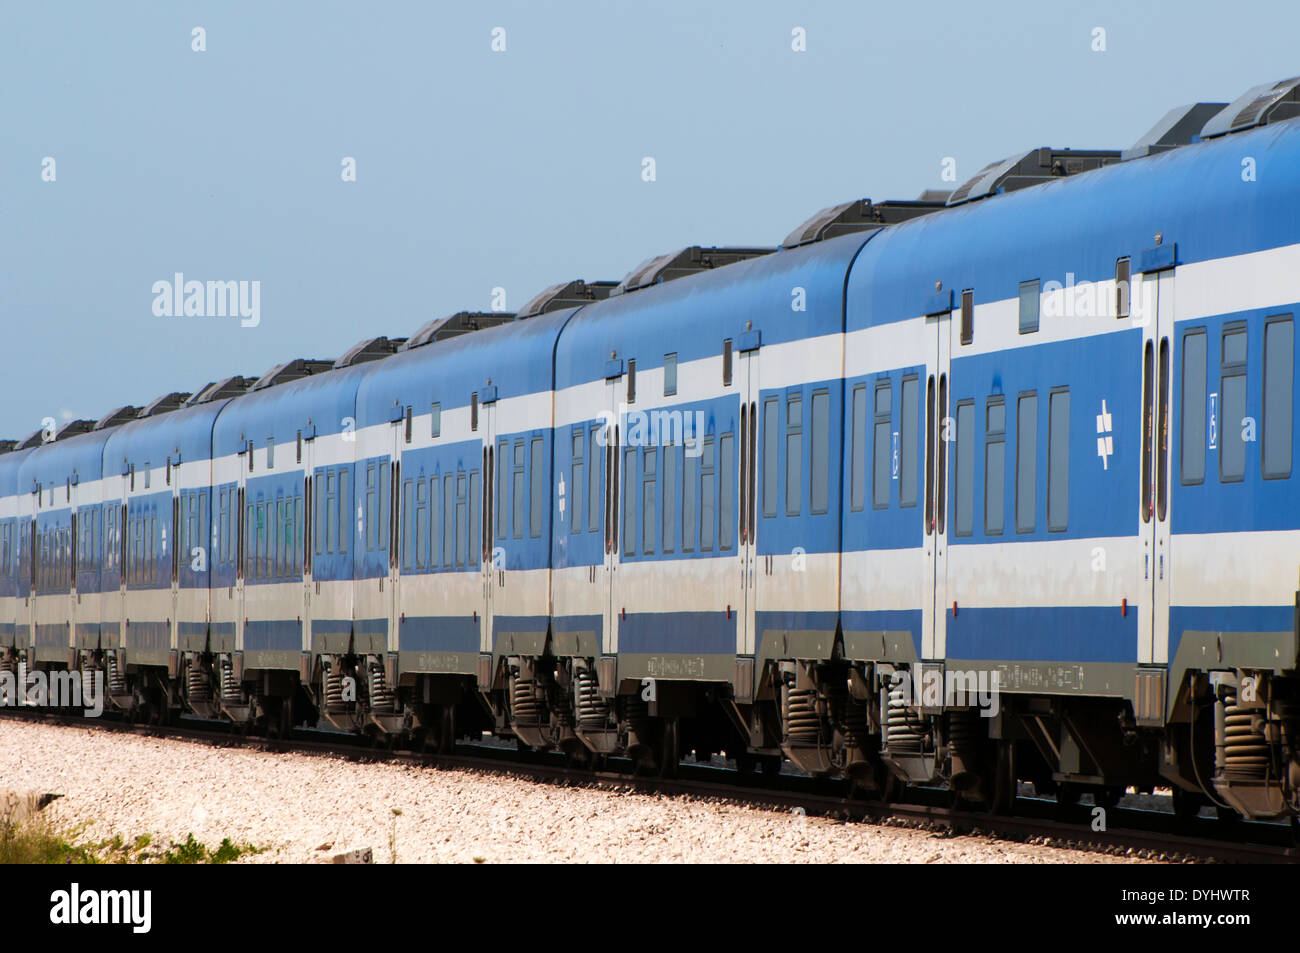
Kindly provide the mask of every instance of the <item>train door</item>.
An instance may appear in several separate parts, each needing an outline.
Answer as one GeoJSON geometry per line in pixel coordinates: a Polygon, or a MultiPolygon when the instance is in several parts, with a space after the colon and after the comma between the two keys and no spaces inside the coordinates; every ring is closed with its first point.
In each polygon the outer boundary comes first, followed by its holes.
{"type": "MultiPolygon", "coordinates": [[[[482,435],[481,544],[480,548],[483,608],[480,630],[480,652],[485,654],[493,652],[493,625],[498,592],[505,584],[505,550],[496,541],[506,536],[505,530],[508,525],[509,476],[511,459],[509,441],[497,439],[497,404],[493,398],[471,409],[471,415],[478,414],[478,428],[482,435]]],[[[444,521],[454,526],[453,512],[444,512],[444,521]]]]}
{"type": "MultiPolygon", "coordinates": [[[[605,385],[605,400],[602,415],[604,425],[599,432],[603,435],[605,456],[604,545],[603,571],[605,582],[605,592],[602,598],[603,623],[602,628],[602,652],[607,655],[616,654],[618,647],[617,575],[620,561],[620,525],[623,521],[621,517],[620,478],[624,469],[621,441],[623,410],[623,378],[621,372],[618,376],[607,378],[605,385]]],[[[626,526],[624,532],[635,534],[634,527],[626,526]]]]}
{"type": "Polygon", "coordinates": [[[301,650],[305,652],[311,650],[311,641],[314,581],[313,556],[316,513],[314,491],[314,455],[315,440],[308,436],[299,436],[303,477],[302,504],[303,508],[300,514],[298,533],[302,543],[300,549],[302,584],[300,635],[302,639],[301,650]]]}
{"type": "Polygon", "coordinates": [[[400,562],[399,558],[403,515],[402,507],[401,450],[407,428],[412,426],[410,409],[402,418],[391,425],[389,449],[391,464],[388,473],[389,481],[387,518],[389,527],[387,535],[388,547],[385,568],[387,584],[382,603],[381,614],[387,621],[387,651],[397,651],[399,643],[399,606],[400,562]]]}
{"type": "Polygon", "coordinates": [[[755,507],[757,502],[756,478],[758,428],[757,423],[759,388],[759,349],[755,348],[740,352],[738,381],[740,401],[739,433],[739,528],[738,543],[741,592],[737,603],[740,613],[737,626],[737,655],[754,655],[755,651],[758,586],[755,507]]]}
{"type": "Polygon", "coordinates": [[[1170,590],[1172,563],[1170,559],[1170,419],[1174,301],[1174,269],[1142,273],[1132,303],[1135,321],[1143,330],[1140,512],[1142,544],[1138,660],[1139,664],[1162,664],[1168,661],[1170,590]]]}
{"type": "Polygon", "coordinates": [[[926,318],[926,497],[923,532],[926,560],[922,614],[922,655],[924,659],[943,659],[946,651],[946,627],[948,598],[946,492],[950,441],[955,441],[955,427],[948,414],[952,324],[950,311],[926,318]]]}

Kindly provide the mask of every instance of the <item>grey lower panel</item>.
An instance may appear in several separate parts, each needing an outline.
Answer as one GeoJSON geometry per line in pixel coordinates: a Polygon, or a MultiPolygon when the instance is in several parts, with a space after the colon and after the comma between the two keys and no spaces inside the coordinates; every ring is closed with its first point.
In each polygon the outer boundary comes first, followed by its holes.
{"type": "Polygon", "coordinates": [[[685,654],[628,654],[620,653],[618,657],[618,676],[620,680],[631,678],[658,678],[675,680],[721,682],[731,683],[734,679],[736,656],[732,654],[689,655],[685,654]]]}
{"type": "Polygon", "coordinates": [[[758,650],[758,658],[763,659],[776,658],[829,659],[836,634],[832,631],[820,630],[766,629],[759,633],[758,650]]]}
{"type": "Polygon", "coordinates": [[[411,672],[441,674],[475,675],[477,671],[478,653],[434,651],[398,651],[397,656],[399,674],[411,672]]]}
{"type": "Polygon", "coordinates": [[[254,651],[245,651],[243,655],[243,666],[245,672],[256,669],[261,670],[273,669],[290,670],[297,674],[300,670],[301,653],[297,650],[256,650],[254,651]]]}
{"type": "Polygon", "coordinates": [[[1103,696],[1133,699],[1135,690],[1136,663],[1114,662],[1075,663],[948,659],[943,662],[945,671],[998,673],[998,689],[1003,692],[1103,696]]]}
{"type": "Polygon", "coordinates": [[[495,644],[494,655],[512,655],[539,656],[544,653],[547,639],[547,631],[511,631],[507,630],[495,632],[495,644]]]}
{"type": "Polygon", "coordinates": [[[130,666],[167,666],[170,661],[170,650],[166,648],[157,649],[149,648],[129,648],[124,651],[126,664],[130,666]]]}
{"type": "Polygon", "coordinates": [[[598,657],[601,653],[599,633],[593,630],[582,631],[554,632],[552,636],[553,654],[559,657],[578,657],[593,658],[598,657]]]}
{"type": "Polygon", "coordinates": [[[1169,665],[1169,689],[1167,697],[1167,715],[1172,712],[1187,673],[1193,671],[1225,670],[1238,668],[1277,672],[1295,669],[1299,646],[1294,631],[1225,632],[1194,630],[1184,630],[1174,658],[1169,665]]]}
{"type": "Polygon", "coordinates": [[[894,663],[911,663],[917,660],[915,646],[911,632],[907,630],[883,630],[844,630],[843,635],[845,658],[857,661],[886,661],[894,663]]]}

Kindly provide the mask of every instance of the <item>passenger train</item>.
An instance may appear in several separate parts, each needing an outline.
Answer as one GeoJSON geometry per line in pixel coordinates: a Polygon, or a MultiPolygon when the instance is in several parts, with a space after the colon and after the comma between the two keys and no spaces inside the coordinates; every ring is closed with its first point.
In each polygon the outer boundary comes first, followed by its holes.
{"type": "Polygon", "coordinates": [[[1300,814],[1300,475],[1294,474],[1295,312],[1300,300],[1300,121],[1300,78],[1254,88],[1236,101],[1177,108],[1130,150],[1035,149],[990,165],[954,191],[907,201],[854,201],[818,213],[776,248],[690,248],[646,262],[618,283],[576,281],[546,289],[516,314],[463,312],[428,323],[408,339],[369,338],[336,361],[290,360],[257,379],[236,377],[0,446],[0,666],[23,679],[33,670],[100,672],[114,709],[159,721],[187,712],[279,734],[306,723],[441,749],[486,732],[588,763],[628,756],[643,770],[672,773],[684,755],[728,754],[742,771],[779,770],[783,762],[888,797],[904,784],[948,787],[956,798],[1007,810],[1017,783],[1109,804],[1128,788],[1172,787],[1176,811],[1270,818],[1300,814]]]}

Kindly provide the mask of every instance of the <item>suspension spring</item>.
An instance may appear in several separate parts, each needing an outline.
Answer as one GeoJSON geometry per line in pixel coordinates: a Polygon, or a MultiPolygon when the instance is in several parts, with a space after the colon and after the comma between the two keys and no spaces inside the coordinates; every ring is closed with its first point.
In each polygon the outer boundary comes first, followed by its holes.
{"type": "Polygon", "coordinates": [[[227,656],[223,656],[220,662],[220,678],[221,694],[223,702],[234,704],[239,704],[243,702],[243,695],[240,684],[234,677],[232,660],[227,656]]]}
{"type": "Polygon", "coordinates": [[[625,716],[630,731],[643,741],[648,738],[649,722],[649,705],[639,694],[625,696],[624,708],[625,716]]]}
{"type": "Polygon", "coordinates": [[[394,711],[396,699],[395,694],[387,684],[384,666],[380,660],[372,658],[368,664],[370,706],[372,711],[382,713],[390,713],[394,711]]]}
{"type": "Polygon", "coordinates": [[[1224,773],[1229,779],[1242,780],[1258,780],[1267,777],[1270,762],[1270,751],[1265,732],[1265,718],[1262,710],[1239,707],[1235,690],[1223,696],[1224,716],[1224,773]]]}
{"type": "Polygon", "coordinates": [[[579,670],[575,675],[578,719],[579,725],[584,729],[592,730],[604,727],[607,720],[607,704],[599,694],[597,680],[591,671],[585,668],[579,670]]]}
{"type": "Polygon", "coordinates": [[[949,752],[952,757],[964,760],[968,759],[975,753],[977,742],[977,728],[976,721],[977,715],[974,709],[966,708],[956,708],[948,710],[948,732],[949,752]]]}
{"type": "Polygon", "coordinates": [[[109,694],[118,696],[126,694],[126,686],[123,674],[115,652],[109,652],[106,657],[106,668],[109,694]]]}
{"type": "Polygon", "coordinates": [[[332,713],[339,713],[347,710],[347,704],[343,697],[343,689],[344,683],[342,673],[336,668],[332,666],[326,669],[324,677],[324,686],[326,710],[332,713]]]}
{"type": "Polygon", "coordinates": [[[211,700],[212,694],[210,681],[207,674],[197,662],[187,668],[186,682],[188,699],[192,702],[206,702],[211,700]]]}
{"type": "Polygon", "coordinates": [[[541,707],[535,693],[536,685],[534,680],[521,678],[516,675],[512,680],[512,691],[511,698],[514,723],[521,726],[531,726],[540,724],[541,718],[541,707]]]}
{"type": "Polygon", "coordinates": [[[866,701],[856,698],[850,692],[844,700],[843,717],[843,725],[846,747],[866,749],[871,735],[868,719],[868,709],[866,701]]]}
{"type": "Polygon", "coordinates": [[[907,708],[904,689],[901,684],[890,688],[886,728],[886,742],[889,749],[901,752],[922,752],[928,732],[925,724],[919,716],[907,708]]]}
{"type": "Polygon", "coordinates": [[[815,688],[799,689],[783,684],[783,721],[785,726],[787,739],[790,743],[802,745],[814,745],[818,743],[821,733],[821,718],[817,710],[817,694],[815,688]]]}

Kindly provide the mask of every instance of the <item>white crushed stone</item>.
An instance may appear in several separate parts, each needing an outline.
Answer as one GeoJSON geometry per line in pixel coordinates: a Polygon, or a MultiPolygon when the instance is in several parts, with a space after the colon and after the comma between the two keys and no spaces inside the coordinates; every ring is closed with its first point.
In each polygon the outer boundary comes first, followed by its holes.
{"type": "Polygon", "coordinates": [[[151,834],[155,845],[183,841],[189,833],[213,849],[225,838],[268,849],[245,859],[254,862],[325,862],[346,851],[372,847],[376,863],[401,862],[691,862],[1088,863],[1127,862],[1132,858],[967,836],[947,837],[913,829],[841,822],[707,800],[555,785],[476,771],[380,763],[360,764],[323,756],[214,747],[184,740],[146,738],[72,726],[37,725],[5,719],[0,725],[0,774],[9,789],[62,794],[47,810],[56,822],[77,830],[82,841],[151,834]]]}

